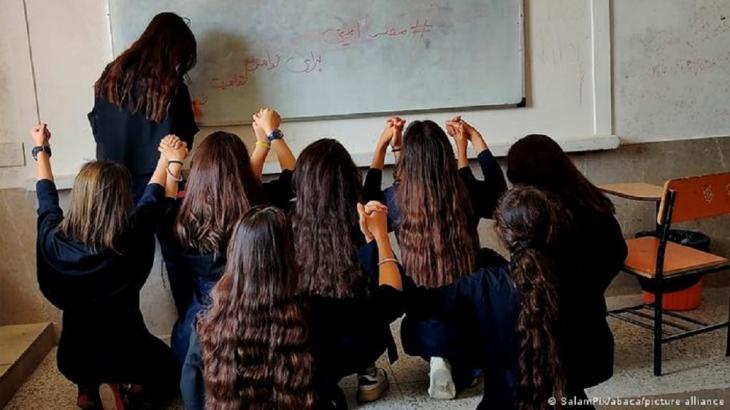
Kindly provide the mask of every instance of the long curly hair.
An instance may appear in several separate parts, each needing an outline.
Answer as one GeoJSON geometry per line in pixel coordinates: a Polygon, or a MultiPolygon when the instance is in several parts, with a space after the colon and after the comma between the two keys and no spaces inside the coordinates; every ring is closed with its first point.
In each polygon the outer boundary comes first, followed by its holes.
{"type": "Polygon", "coordinates": [[[510,147],[507,158],[507,177],[514,184],[527,184],[546,190],[558,196],[563,203],[573,209],[577,207],[590,209],[598,213],[613,214],[615,210],[613,203],[593,184],[580,172],[556,141],[545,135],[537,134],[531,134],[517,141],[510,147]]]}
{"type": "Polygon", "coordinates": [[[295,241],[296,255],[300,268],[299,290],[304,293],[328,297],[343,298],[363,296],[367,291],[368,278],[358,262],[357,251],[365,242],[359,230],[356,204],[362,201],[362,176],[346,149],[334,139],[320,139],[304,149],[298,159],[292,182],[296,197],[292,218],[295,241]]]}
{"type": "Polygon", "coordinates": [[[184,20],[175,13],[164,12],[156,15],[139,38],[125,51],[107,65],[94,86],[96,97],[102,97],[115,106],[135,112],[142,112],[147,119],[160,122],[166,118],[169,105],[183,80],[184,75],[196,65],[197,44],[192,32],[184,20]]]}
{"type": "Polygon", "coordinates": [[[176,236],[184,249],[193,250],[202,254],[220,254],[224,252],[236,221],[253,206],[263,203],[263,190],[259,179],[251,168],[248,151],[239,137],[231,133],[219,131],[213,133],[203,140],[193,153],[190,173],[186,188],[186,195],[182,202],[175,225],[176,236]]]}
{"type": "Polygon", "coordinates": [[[519,351],[520,386],[520,409],[549,409],[547,402],[550,397],[555,397],[559,403],[564,394],[565,384],[558,342],[558,297],[553,274],[554,264],[550,257],[555,248],[560,228],[566,221],[555,201],[536,188],[527,186],[517,186],[504,194],[495,213],[496,230],[499,237],[511,253],[510,271],[513,279],[521,294],[521,302],[517,324],[517,333],[520,338],[519,351]]]}
{"type": "Polygon", "coordinates": [[[202,351],[206,392],[206,409],[311,409],[314,403],[313,378],[313,360],[307,346],[307,328],[302,305],[295,295],[297,284],[297,271],[294,256],[291,228],[287,217],[282,211],[272,207],[254,207],[237,223],[228,249],[225,273],[212,291],[212,304],[207,314],[198,321],[197,328],[202,351]]]}
{"type": "Polygon", "coordinates": [[[471,223],[474,214],[465,184],[459,174],[453,149],[444,131],[433,121],[415,121],[405,130],[401,155],[395,170],[397,186],[395,199],[400,213],[396,234],[401,252],[402,263],[406,271],[418,284],[430,287],[438,287],[447,285],[474,271],[479,244],[476,226],[471,223]]]}

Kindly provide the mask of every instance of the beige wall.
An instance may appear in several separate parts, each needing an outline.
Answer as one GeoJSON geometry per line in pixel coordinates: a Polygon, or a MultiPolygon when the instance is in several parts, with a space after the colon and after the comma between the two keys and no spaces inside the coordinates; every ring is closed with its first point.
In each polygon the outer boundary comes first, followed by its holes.
{"type": "MultiPolygon", "coordinates": [[[[0,303],[0,325],[53,320],[58,321],[58,312],[46,302],[38,290],[35,274],[35,199],[33,193],[20,189],[0,190],[0,303]]],[[[595,183],[601,183],[639,180],[658,183],[673,177],[727,171],[726,157],[730,158],[730,137],[697,140],[626,145],[617,150],[574,154],[573,159],[582,171],[595,183]]],[[[168,335],[175,316],[159,255],[142,294],[142,308],[147,322],[152,331],[160,335],[168,335]]],[[[653,205],[646,203],[638,203],[616,199],[617,215],[626,236],[631,236],[637,231],[653,227],[653,205]]],[[[699,229],[709,234],[713,242],[713,251],[730,257],[730,217],[682,225],[689,228],[699,229]]],[[[623,275],[617,279],[609,290],[609,294],[621,294],[638,292],[634,278],[623,275]]],[[[495,246],[496,242],[489,221],[481,221],[480,232],[483,246],[495,246]]],[[[711,286],[729,283],[721,274],[716,274],[706,282],[711,286]]],[[[65,206],[68,195],[66,190],[62,196],[62,205],[65,206]]],[[[392,175],[387,172],[386,183],[392,181],[392,175]]]]}

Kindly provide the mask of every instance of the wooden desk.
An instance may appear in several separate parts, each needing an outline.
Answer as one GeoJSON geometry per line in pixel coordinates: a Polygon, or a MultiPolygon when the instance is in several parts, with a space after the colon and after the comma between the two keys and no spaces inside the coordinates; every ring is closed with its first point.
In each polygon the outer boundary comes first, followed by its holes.
{"type": "Polygon", "coordinates": [[[645,201],[650,201],[657,202],[661,200],[664,190],[664,188],[660,186],[641,182],[632,182],[630,183],[620,183],[599,185],[598,188],[604,192],[621,197],[634,200],[645,201]]]}

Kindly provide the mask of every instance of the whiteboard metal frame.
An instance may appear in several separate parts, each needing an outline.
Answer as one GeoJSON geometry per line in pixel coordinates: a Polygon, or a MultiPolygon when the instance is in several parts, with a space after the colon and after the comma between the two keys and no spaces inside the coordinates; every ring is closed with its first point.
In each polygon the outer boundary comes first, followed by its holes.
{"type": "MultiPolygon", "coordinates": [[[[356,113],[299,117],[287,117],[282,119],[283,122],[323,121],[349,119],[380,117],[394,115],[405,115],[431,113],[440,113],[456,111],[494,110],[527,107],[526,88],[527,76],[526,69],[526,50],[525,43],[526,39],[525,0],[519,0],[519,16],[521,29],[519,33],[520,38],[519,47],[522,81],[521,100],[515,103],[499,104],[456,106],[403,110],[356,113]]],[[[115,58],[117,54],[114,45],[110,0],[105,0],[110,42],[110,58],[115,58]]],[[[251,121],[246,120],[240,121],[224,121],[209,123],[202,120],[197,124],[204,127],[251,125],[251,121]]]]}

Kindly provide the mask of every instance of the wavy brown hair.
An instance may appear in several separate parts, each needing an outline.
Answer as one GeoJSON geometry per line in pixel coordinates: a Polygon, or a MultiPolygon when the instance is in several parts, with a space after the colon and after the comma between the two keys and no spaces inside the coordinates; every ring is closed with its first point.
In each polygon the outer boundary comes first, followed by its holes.
{"type": "Polygon", "coordinates": [[[366,292],[368,280],[358,261],[357,251],[365,243],[359,230],[356,204],[363,201],[361,173],[344,147],[334,139],[321,139],[305,147],[298,159],[292,182],[297,197],[292,216],[297,260],[301,269],[299,288],[303,293],[339,298],[362,296],[366,292]]]}
{"type": "Polygon", "coordinates": [[[558,340],[558,297],[553,275],[554,264],[550,257],[556,246],[559,228],[566,222],[555,201],[536,188],[527,186],[517,186],[506,193],[500,202],[495,214],[496,230],[500,238],[512,255],[510,265],[511,275],[521,295],[521,301],[517,322],[517,333],[520,338],[519,351],[520,386],[520,409],[542,409],[553,408],[547,404],[549,397],[555,397],[559,403],[564,394],[565,382],[560,360],[558,340]]]}
{"type": "Polygon", "coordinates": [[[143,113],[145,117],[156,122],[161,122],[166,118],[169,104],[183,80],[184,75],[196,64],[197,45],[193,33],[181,17],[172,12],[164,12],[156,15],[139,38],[125,51],[107,65],[95,85],[95,95],[121,108],[143,113]]]}
{"type": "Polygon", "coordinates": [[[401,215],[396,232],[404,269],[418,284],[430,287],[439,287],[449,284],[474,271],[479,244],[476,226],[472,224],[473,212],[466,187],[459,174],[453,150],[444,131],[432,121],[415,121],[404,132],[402,152],[395,170],[397,185],[395,200],[401,215]]]}
{"type": "Polygon", "coordinates": [[[131,214],[133,207],[131,188],[131,178],[128,169],[119,163],[103,161],[93,161],[84,164],[74,180],[69,209],[60,225],[60,231],[68,237],[83,243],[95,251],[105,248],[117,251],[117,241],[129,227],[131,214]]]}
{"type": "Polygon", "coordinates": [[[600,213],[613,214],[615,210],[612,202],[593,184],[580,172],[560,146],[548,136],[539,134],[531,134],[519,140],[510,147],[507,158],[507,177],[514,184],[527,184],[546,190],[557,196],[565,205],[590,209],[600,213]]]}
{"type": "Polygon", "coordinates": [[[197,326],[202,352],[206,393],[206,409],[311,409],[314,403],[313,380],[313,359],[307,348],[307,328],[302,307],[295,296],[297,277],[291,230],[288,219],[282,211],[272,207],[250,209],[236,225],[227,254],[227,263],[224,274],[212,291],[212,305],[206,315],[200,319],[197,326]]]}
{"type": "Polygon", "coordinates": [[[253,206],[263,202],[263,192],[260,180],[252,170],[248,152],[243,142],[235,134],[219,131],[206,137],[195,150],[192,157],[190,174],[186,187],[186,194],[178,214],[175,227],[177,238],[185,249],[196,251],[203,254],[215,254],[224,252],[233,229],[233,224],[247,211],[253,206]]]}

